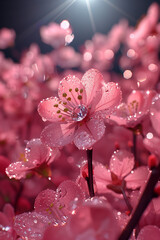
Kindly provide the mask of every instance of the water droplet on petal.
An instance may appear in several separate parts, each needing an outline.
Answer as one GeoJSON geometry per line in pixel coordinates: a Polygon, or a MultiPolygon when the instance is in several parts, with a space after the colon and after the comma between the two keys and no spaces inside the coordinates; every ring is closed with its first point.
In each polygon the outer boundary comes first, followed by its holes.
{"type": "Polygon", "coordinates": [[[77,121],[75,122],[80,121],[81,121],[87,116],[88,110],[85,106],[81,105],[77,106],[79,107],[74,108],[72,115],[72,116],[73,121],[77,121]]]}

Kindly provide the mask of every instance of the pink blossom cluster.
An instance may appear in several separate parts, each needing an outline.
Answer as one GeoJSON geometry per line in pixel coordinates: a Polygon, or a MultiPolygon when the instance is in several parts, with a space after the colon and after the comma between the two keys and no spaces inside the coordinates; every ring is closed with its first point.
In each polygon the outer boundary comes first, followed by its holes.
{"type": "MultiPolygon", "coordinates": [[[[58,24],[53,22],[46,26],[42,26],[40,30],[42,41],[52,47],[52,51],[46,54],[42,54],[38,45],[33,43],[27,50],[22,52],[18,62],[6,58],[4,49],[0,53],[0,240],[90,240],[160,240],[160,100],[160,61],[159,57],[160,43],[160,6],[154,2],[149,8],[147,13],[135,28],[129,26],[127,20],[122,20],[111,29],[107,35],[96,33],[91,40],[87,40],[80,52],[76,52],[73,47],[67,46],[74,40],[74,34],[69,22],[65,20],[58,24]],[[119,71],[115,70],[118,66],[119,71]]],[[[15,33],[13,29],[2,28],[0,32],[0,49],[14,48],[15,33]]]]}

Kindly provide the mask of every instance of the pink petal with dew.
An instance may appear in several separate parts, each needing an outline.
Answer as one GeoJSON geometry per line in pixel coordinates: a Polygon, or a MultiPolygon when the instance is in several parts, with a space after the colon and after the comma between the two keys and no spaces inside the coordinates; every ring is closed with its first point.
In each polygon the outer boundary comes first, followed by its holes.
{"type": "Polygon", "coordinates": [[[116,151],[112,156],[110,160],[110,170],[119,177],[123,178],[129,173],[130,173],[134,166],[134,158],[133,154],[125,150],[118,150],[120,151],[116,151]]]}
{"type": "Polygon", "coordinates": [[[25,150],[25,157],[28,161],[33,162],[34,166],[39,165],[44,162],[46,162],[51,159],[53,161],[56,154],[58,150],[56,148],[51,150],[51,149],[43,144],[42,143],[40,139],[33,139],[27,143],[25,150]]]}
{"type": "Polygon", "coordinates": [[[50,190],[48,189],[41,192],[37,197],[35,203],[35,211],[45,216],[47,216],[54,225],[60,224],[63,225],[66,221],[68,215],[72,214],[72,211],[76,211],[75,210],[74,206],[76,202],[79,204],[83,201],[84,197],[84,195],[80,187],[75,183],[69,180],[64,182],[58,187],[56,191],[50,190]]]}
{"type": "Polygon", "coordinates": [[[156,137],[155,138],[151,132],[152,135],[148,135],[152,137],[151,138],[149,137],[150,138],[145,138],[143,141],[144,145],[149,152],[150,150],[150,152],[158,155],[159,157],[160,155],[160,138],[156,137]]]}
{"type": "Polygon", "coordinates": [[[80,149],[87,149],[93,146],[93,144],[97,142],[97,141],[101,139],[105,132],[105,126],[103,120],[95,119],[91,119],[83,125],[79,127],[75,134],[74,141],[75,145],[80,149]]]}
{"type": "Polygon", "coordinates": [[[61,207],[57,200],[57,196],[54,190],[47,189],[38,194],[38,195],[35,201],[34,207],[36,212],[48,218],[51,223],[56,226],[56,225],[61,224],[66,220],[65,214],[61,211],[61,207]]]}
{"type": "Polygon", "coordinates": [[[87,97],[86,102],[87,105],[89,105],[94,97],[96,97],[97,91],[99,91],[102,86],[103,77],[101,73],[97,70],[95,69],[91,69],[87,71],[83,76],[81,81],[85,89],[87,97]]]}
{"type": "Polygon", "coordinates": [[[84,87],[79,79],[75,76],[68,75],[70,76],[65,77],[60,83],[58,90],[58,94],[60,98],[61,99],[66,103],[66,107],[69,108],[73,108],[81,104],[82,103],[86,104],[86,95],[84,87]]]}
{"type": "Polygon", "coordinates": [[[16,216],[15,219],[14,228],[18,235],[25,239],[34,240],[41,240],[43,237],[44,232],[46,229],[50,224],[50,222],[48,218],[44,216],[34,212],[27,212],[29,213],[24,213],[16,216]]]}
{"type": "Polygon", "coordinates": [[[112,183],[111,174],[110,170],[109,170],[104,166],[101,164],[96,164],[94,168],[94,177],[96,184],[97,188],[97,192],[99,193],[103,193],[108,192],[108,190],[107,185],[112,183]]]}
{"type": "Polygon", "coordinates": [[[74,207],[73,204],[76,204],[77,201],[77,204],[81,205],[81,203],[84,199],[84,194],[82,190],[79,185],[73,182],[73,181],[68,180],[63,182],[59,185],[59,186],[56,191],[58,193],[62,196],[63,196],[60,200],[61,205],[64,204],[64,212],[67,214],[72,213],[74,207]]]}
{"type": "MultiPolygon", "coordinates": [[[[60,99],[51,97],[52,98],[48,98],[41,101],[38,106],[38,111],[43,120],[46,121],[46,120],[52,122],[62,122],[62,118],[65,118],[67,120],[73,120],[67,115],[66,114],[65,109],[67,109],[68,105],[65,105],[63,103],[60,99]]],[[[68,104],[68,102],[66,103],[68,104]]]]}
{"type": "Polygon", "coordinates": [[[132,173],[128,175],[125,179],[126,183],[126,187],[130,189],[134,190],[141,187],[145,184],[147,180],[149,175],[149,171],[148,167],[142,166],[143,167],[139,167],[131,172],[132,173]]]}
{"type": "Polygon", "coordinates": [[[75,124],[65,124],[53,123],[44,128],[44,129],[41,134],[41,139],[42,143],[43,143],[52,148],[55,147],[60,147],[70,143],[73,141],[75,129],[75,124]]]}
{"type": "Polygon", "coordinates": [[[27,166],[26,165],[24,162],[17,162],[10,164],[6,169],[6,174],[7,174],[9,178],[13,178],[18,179],[25,178],[26,175],[28,171],[32,169],[33,167],[34,169],[34,167],[33,163],[27,166]]]}
{"type": "Polygon", "coordinates": [[[150,116],[153,127],[157,133],[158,134],[160,135],[160,128],[157,126],[160,126],[160,94],[157,94],[153,100],[150,111],[150,116]]]}
{"type": "Polygon", "coordinates": [[[100,240],[104,239],[117,240],[119,232],[119,227],[112,210],[111,206],[104,203],[100,199],[96,198],[93,199],[85,203],[84,206],[80,207],[77,213],[76,214],[71,216],[68,223],[68,231],[70,228],[71,236],[75,239],[87,240],[86,239],[100,240]]]}
{"type": "Polygon", "coordinates": [[[96,112],[96,115],[102,115],[102,117],[105,117],[113,112],[114,108],[119,105],[121,100],[121,96],[122,94],[120,89],[116,83],[110,82],[106,84],[103,84],[102,90],[101,94],[100,91],[97,95],[97,97],[98,99],[100,94],[101,96],[101,97],[97,104],[96,98],[94,99],[93,100],[92,111],[96,112]]]}
{"type": "Polygon", "coordinates": [[[160,230],[157,226],[151,225],[147,225],[149,226],[144,226],[146,227],[142,228],[138,236],[137,240],[152,240],[150,239],[155,240],[159,240],[160,238],[160,230]]]}

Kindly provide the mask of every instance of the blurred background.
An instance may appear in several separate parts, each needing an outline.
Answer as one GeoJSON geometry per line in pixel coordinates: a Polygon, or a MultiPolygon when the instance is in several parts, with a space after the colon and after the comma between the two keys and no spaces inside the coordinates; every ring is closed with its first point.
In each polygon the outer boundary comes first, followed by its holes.
{"type": "MultiPolygon", "coordinates": [[[[59,23],[66,18],[70,22],[75,36],[74,40],[71,44],[77,51],[85,40],[92,38],[94,32],[107,33],[111,28],[115,24],[121,19],[125,18],[129,21],[129,25],[136,25],[146,12],[151,3],[160,1],[142,0],[69,0],[13,0],[0,0],[0,28],[5,27],[14,29],[17,35],[16,39],[15,48],[17,52],[21,52],[23,49],[28,48],[30,44],[34,42],[38,43],[43,53],[50,51],[51,48],[42,42],[40,38],[39,30],[42,25],[46,25],[52,21],[59,23]],[[90,10],[87,5],[87,1],[89,2],[90,10]]],[[[8,57],[11,55],[10,48],[9,50],[5,50],[8,57]]]]}

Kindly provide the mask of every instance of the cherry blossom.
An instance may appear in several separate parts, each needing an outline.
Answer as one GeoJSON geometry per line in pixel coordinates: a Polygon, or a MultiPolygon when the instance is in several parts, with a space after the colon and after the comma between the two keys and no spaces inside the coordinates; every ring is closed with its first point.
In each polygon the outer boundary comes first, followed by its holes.
{"type": "Polygon", "coordinates": [[[111,208],[111,206],[106,202],[100,199],[96,198],[95,198],[90,201],[85,202],[78,210],[75,214],[71,215],[66,225],[58,228],[52,227],[48,228],[44,236],[43,240],[48,240],[52,239],[51,236],[55,236],[54,237],[55,240],[60,239],[60,240],[66,238],[67,240],[71,239],[80,239],[84,240],[88,238],[92,238],[94,240],[108,239],[112,240],[116,240],[119,234],[119,227],[111,208]],[[113,230],[113,226],[114,224],[114,228],[113,230]]]}
{"type": "Polygon", "coordinates": [[[110,116],[110,119],[116,122],[117,124],[122,125],[129,127],[134,127],[143,121],[146,116],[149,112],[152,101],[153,96],[154,98],[155,92],[153,91],[140,91],[136,90],[138,91],[132,91],[127,100],[127,103],[123,103],[118,106],[116,112],[110,116]]]}
{"type": "Polygon", "coordinates": [[[71,181],[65,181],[58,187],[56,191],[50,190],[52,189],[47,189],[41,192],[37,197],[35,201],[35,206],[34,204],[35,209],[33,212],[25,213],[16,216],[15,219],[14,227],[17,233],[22,237],[27,237],[31,240],[38,240],[42,239],[44,233],[48,226],[52,225],[53,226],[63,225],[66,223],[68,216],[74,213],[78,207],[76,203],[81,204],[79,203],[83,201],[84,197],[83,193],[81,189],[78,185],[71,181]]]}
{"type": "Polygon", "coordinates": [[[39,114],[40,114],[43,120],[47,120],[53,122],[52,124],[46,127],[43,131],[41,135],[41,141],[51,147],[58,147],[63,146],[73,141],[79,149],[84,149],[89,148],[104,135],[105,129],[104,120],[105,116],[110,114],[119,103],[121,99],[121,92],[116,83],[110,83],[106,84],[103,82],[103,78],[99,71],[92,69],[85,73],[81,80],[80,80],[74,76],[69,76],[65,78],[60,82],[59,91],[59,98],[49,98],[42,100],[38,107],[39,114]]]}
{"type": "Polygon", "coordinates": [[[41,142],[40,139],[32,139],[32,140],[28,142],[25,149],[25,153],[23,158],[21,162],[18,162],[12,163],[6,168],[6,172],[9,177],[12,178],[20,179],[25,177],[28,172],[40,167],[41,165],[45,164],[49,165],[53,161],[55,156],[57,152],[57,149],[52,149],[52,150],[48,147],[44,146],[41,142]]]}
{"type": "Polygon", "coordinates": [[[134,166],[134,157],[131,153],[124,150],[119,150],[113,154],[110,160],[110,164],[108,169],[104,166],[101,164],[97,164],[94,169],[94,175],[98,193],[105,193],[109,191],[109,189],[117,193],[123,193],[123,190],[127,189],[131,189],[134,190],[141,187],[147,179],[149,172],[147,168],[148,167],[142,166],[137,168],[133,170],[134,166]]]}
{"type": "Polygon", "coordinates": [[[64,43],[68,43],[66,36],[71,36],[72,32],[69,22],[67,20],[66,24],[61,23],[61,25],[60,25],[56,23],[51,23],[47,26],[42,26],[40,30],[41,37],[44,43],[51,45],[52,47],[57,48],[66,44],[64,43]]]}

